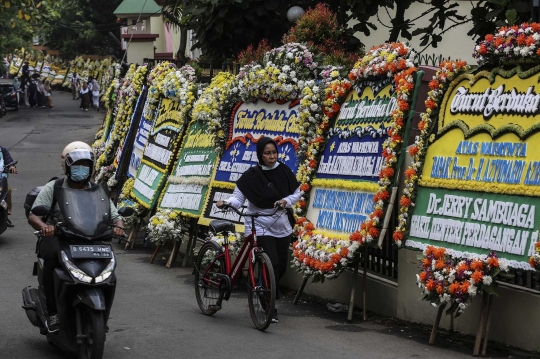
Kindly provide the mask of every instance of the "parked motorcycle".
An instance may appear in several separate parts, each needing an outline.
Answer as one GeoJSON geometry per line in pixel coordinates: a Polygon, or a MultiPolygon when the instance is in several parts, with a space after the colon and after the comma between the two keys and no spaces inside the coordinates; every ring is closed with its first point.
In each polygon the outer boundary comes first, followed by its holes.
{"type": "MultiPolygon", "coordinates": [[[[8,217],[8,207],[7,203],[8,187],[8,181],[7,177],[0,177],[0,235],[7,229],[8,217]]],[[[19,161],[15,161],[9,164],[3,166],[3,173],[10,173],[9,168],[16,165],[19,161]]]]}
{"type": "MultiPolygon", "coordinates": [[[[41,334],[46,335],[47,341],[65,351],[76,353],[80,359],[102,359],[108,320],[114,297],[116,285],[115,267],[117,262],[112,248],[109,243],[113,238],[108,193],[101,184],[84,190],[58,187],[57,202],[65,222],[55,224],[55,234],[60,241],[59,259],[62,266],[54,271],[54,281],[60,329],[54,333],[49,333],[45,324],[48,317],[45,294],[43,286],[43,259],[38,256],[38,261],[34,265],[33,274],[38,276],[39,288],[27,287],[22,290],[24,308],[31,323],[39,328],[41,334]]],[[[37,206],[30,211],[40,217],[51,215],[51,208],[47,206],[37,206]]],[[[133,214],[133,209],[124,207],[118,211],[121,216],[129,216],[133,214]]],[[[43,237],[41,233],[37,230],[38,242],[37,249],[43,237]]]]}

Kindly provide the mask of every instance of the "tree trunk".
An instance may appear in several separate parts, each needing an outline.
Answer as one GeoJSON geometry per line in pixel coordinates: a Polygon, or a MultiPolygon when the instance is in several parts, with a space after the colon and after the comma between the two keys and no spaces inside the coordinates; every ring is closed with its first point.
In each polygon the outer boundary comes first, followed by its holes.
{"type": "Polygon", "coordinates": [[[401,28],[405,22],[405,15],[406,7],[402,0],[396,0],[396,12],[394,17],[391,21],[393,26],[389,37],[388,42],[397,42],[401,32],[401,28]]]}
{"type": "MultiPolygon", "coordinates": [[[[188,37],[187,25],[184,25],[180,27],[180,37],[181,35],[179,48],[177,54],[177,56],[178,60],[183,62],[185,63],[187,59],[186,58],[185,54],[187,45],[187,35],[188,37]]],[[[187,0],[183,0],[182,6],[182,10],[183,12],[187,5],[187,0]]]]}
{"type": "Polygon", "coordinates": [[[187,26],[182,26],[180,30],[180,36],[181,36],[179,48],[177,53],[177,57],[179,61],[181,61],[185,62],[187,58],[186,58],[185,54],[187,45],[187,37],[188,35],[187,26]]]}

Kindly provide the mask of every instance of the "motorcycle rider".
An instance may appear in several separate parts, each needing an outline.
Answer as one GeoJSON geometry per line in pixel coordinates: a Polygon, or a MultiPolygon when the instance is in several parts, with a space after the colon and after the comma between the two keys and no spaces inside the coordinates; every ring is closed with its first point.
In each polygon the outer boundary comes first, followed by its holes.
{"type": "MultiPolygon", "coordinates": [[[[42,231],[44,237],[40,245],[39,250],[40,256],[44,259],[43,272],[44,274],[43,283],[46,299],[49,318],[46,323],[48,331],[52,333],[58,331],[60,325],[57,314],[56,302],[54,288],[54,280],[53,276],[55,268],[60,266],[58,255],[59,247],[59,243],[58,239],[55,235],[55,229],[54,224],[63,221],[58,203],[52,208],[53,218],[48,218],[46,223],[39,217],[31,213],[28,218],[28,223],[36,230],[42,231]]],[[[69,144],[65,147],[62,153],[62,167],[67,177],[64,179],[62,187],[66,188],[83,189],[91,187],[90,180],[94,166],[95,156],[90,146],[83,142],[77,141],[69,144]]],[[[52,206],[54,194],[54,186],[56,181],[50,181],[39,193],[32,207],[42,205],[52,206]]],[[[111,200],[110,207],[111,218],[117,227],[113,227],[113,234],[119,236],[124,236],[124,222],[111,200]]]]}
{"type": "MultiPolygon", "coordinates": [[[[0,162],[3,162],[0,166],[3,170],[4,165],[9,164],[14,162],[14,161],[7,148],[0,145],[0,162]]],[[[8,186],[7,201],[7,207],[8,205],[7,212],[8,216],[11,215],[12,205],[12,191],[8,186]]],[[[17,168],[14,166],[9,166],[9,173],[17,174],[17,168]]],[[[7,227],[14,227],[14,225],[8,217],[7,222],[7,227]]],[[[8,178],[8,174],[2,173],[0,176],[0,178],[4,176],[8,178]]]]}

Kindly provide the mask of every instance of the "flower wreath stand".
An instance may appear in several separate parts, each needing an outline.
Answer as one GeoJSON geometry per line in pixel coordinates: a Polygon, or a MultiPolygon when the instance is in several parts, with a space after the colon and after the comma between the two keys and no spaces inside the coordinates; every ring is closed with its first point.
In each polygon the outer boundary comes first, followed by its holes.
{"type": "MultiPolygon", "coordinates": [[[[492,313],[491,309],[493,301],[492,296],[495,294],[484,292],[482,296],[482,301],[480,313],[473,352],[473,356],[486,356],[492,313]]],[[[438,308],[435,321],[430,335],[429,344],[434,345],[435,343],[443,313],[447,306],[447,302],[439,305],[438,308]]],[[[455,315],[451,308],[447,310],[446,314],[451,316],[450,319],[450,333],[454,332],[454,325],[455,315]]]]}
{"type": "MultiPolygon", "coordinates": [[[[195,246],[198,230],[198,218],[190,218],[187,222],[183,222],[183,224],[187,229],[188,237],[188,241],[186,245],[186,253],[183,259],[181,267],[191,266],[192,262],[192,257],[190,256],[195,246]]],[[[174,241],[173,248],[170,255],[166,265],[167,268],[170,268],[177,259],[180,252],[180,248],[182,244],[184,236],[182,234],[179,240],[174,241]]],[[[151,265],[159,253],[163,244],[158,244],[149,262],[151,265]]]]}
{"type": "MultiPolygon", "coordinates": [[[[354,250],[349,261],[335,272],[339,272],[347,268],[352,269],[353,275],[351,286],[347,321],[351,322],[353,317],[357,279],[361,261],[363,279],[362,296],[363,320],[367,320],[367,274],[370,246],[375,244],[380,248],[385,238],[392,235],[388,228],[392,216],[397,194],[399,176],[393,175],[402,167],[406,154],[407,141],[402,140],[408,138],[419,91],[419,84],[425,71],[419,71],[412,63],[405,69],[405,59],[396,60],[388,61],[385,57],[386,51],[379,56],[387,63],[395,66],[391,68],[380,67],[380,71],[388,72],[388,76],[392,76],[397,88],[399,104],[397,109],[391,113],[393,133],[383,145],[384,164],[381,170],[379,182],[374,184],[378,187],[374,198],[376,211],[370,214],[359,230],[350,235],[349,240],[357,243],[364,248],[354,250]]],[[[369,54],[360,61],[355,66],[349,77],[353,81],[362,79],[369,65],[380,60],[378,55],[369,57],[369,54]]],[[[309,276],[305,276],[292,303],[296,305],[306,286],[309,276]]],[[[406,48],[402,44],[388,44],[381,47],[396,46],[406,48]]],[[[313,282],[320,281],[315,276],[313,282]]],[[[302,222],[303,230],[307,228],[302,222]]],[[[411,50],[407,49],[407,56],[411,50]]]]}

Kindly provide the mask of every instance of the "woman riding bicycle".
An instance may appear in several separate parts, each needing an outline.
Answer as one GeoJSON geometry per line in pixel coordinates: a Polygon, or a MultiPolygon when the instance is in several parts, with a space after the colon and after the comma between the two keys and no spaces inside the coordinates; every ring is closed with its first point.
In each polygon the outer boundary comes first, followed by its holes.
{"type": "MultiPolygon", "coordinates": [[[[256,148],[259,164],[248,169],[237,181],[232,197],[224,201],[218,201],[216,204],[218,208],[228,205],[239,209],[247,199],[247,213],[260,213],[265,214],[272,213],[274,207],[279,205],[285,208],[291,208],[301,197],[300,187],[295,175],[288,166],[278,161],[278,152],[276,143],[271,138],[263,137],[258,140],[256,148]]],[[[272,217],[259,217],[255,223],[257,236],[257,243],[268,255],[273,266],[276,279],[276,288],[279,288],[279,280],[284,274],[288,265],[288,250],[293,229],[287,215],[282,210],[272,217]]],[[[245,235],[251,234],[251,220],[245,216],[245,235]]],[[[278,323],[277,308],[271,322],[278,323]]],[[[276,294],[276,299],[279,299],[279,289],[276,294]]]]}

